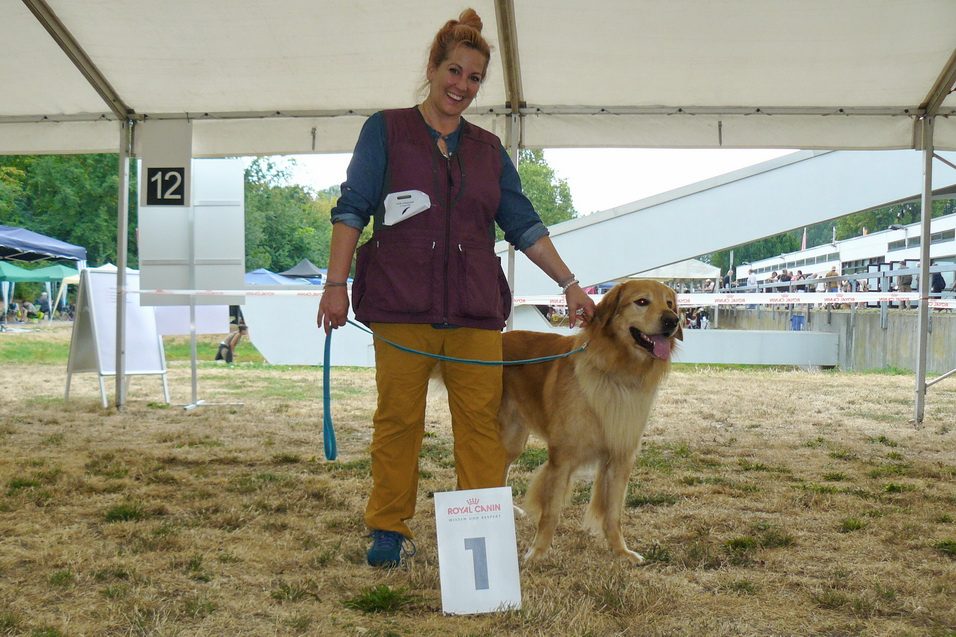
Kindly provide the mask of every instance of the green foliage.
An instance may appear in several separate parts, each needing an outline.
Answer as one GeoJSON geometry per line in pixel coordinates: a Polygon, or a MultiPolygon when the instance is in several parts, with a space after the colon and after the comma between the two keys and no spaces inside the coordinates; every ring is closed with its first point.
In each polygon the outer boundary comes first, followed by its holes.
{"type": "MultiPolygon", "coordinates": [[[[542,150],[521,150],[519,154],[518,171],[524,192],[547,227],[576,217],[578,212],[574,209],[570,188],[566,180],[558,178],[546,159],[542,150]]],[[[497,228],[497,239],[502,240],[503,232],[497,228]]]]}
{"type": "Polygon", "coordinates": [[[291,160],[283,166],[267,156],[254,160],[245,171],[246,270],[265,268],[275,272],[287,270],[306,258],[321,268],[327,265],[331,228],[329,213],[337,198],[337,187],[317,193],[305,187],[288,183],[295,163],[291,160]]]}
{"type": "MultiPolygon", "coordinates": [[[[87,261],[92,265],[116,261],[116,243],[119,173],[118,154],[92,154],[85,155],[0,156],[0,223],[21,227],[87,248],[87,261]]],[[[130,223],[128,242],[130,247],[130,267],[137,267],[135,223],[130,223]]],[[[135,209],[136,176],[134,163],[130,176],[130,207],[135,209]]]]}

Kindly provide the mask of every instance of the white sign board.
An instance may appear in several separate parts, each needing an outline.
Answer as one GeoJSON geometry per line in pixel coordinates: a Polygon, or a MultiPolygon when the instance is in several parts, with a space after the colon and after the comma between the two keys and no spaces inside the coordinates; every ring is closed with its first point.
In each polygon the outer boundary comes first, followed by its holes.
{"type": "MultiPolygon", "coordinates": [[[[196,159],[190,160],[193,174],[192,199],[187,205],[180,207],[141,205],[138,212],[138,242],[142,289],[191,290],[241,290],[245,284],[244,169],[242,159],[196,159]]],[[[188,305],[239,305],[245,302],[243,297],[144,294],[141,302],[146,305],[165,306],[188,305]]],[[[150,188],[145,172],[142,168],[141,189],[150,188]]],[[[145,154],[142,162],[145,168],[147,159],[145,154]]]]}
{"type": "MultiPolygon", "coordinates": [[[[102,400],[105,408],[107,401],[102,377],[116,375],[117,292],[116,294],[116,272],[90,270],[86,269],[80,272],[80,284],[77,296],[76,313],[67,368],[66,395],[68,400],[72,373],[95,372],[99,374],[102,400]]],[[[154,310],[150,307],[143,307],[135,300],[136,294],[126,294],[125,328],[124,332],[125,370],[126,375],[161,375],[166,402],[169,402],[166,380],[166,363],[162,340],[158,332],[154,310]]],[[[128,271],[126,277],[127,291],[139,290],[139,274],[128,271]]]]}
{"type": "Polygon", "coordinates": [[[138,124],[136,129],[143,162],[141,168],[141,177],[139,189],[140,199],[140,207],[151,206],[173,206],[184,207],[190,205],[191,193],[192,122],[186,120],[150,120],[138,124]]]}
{"type": "Polygon", "coordinates": [[[434,495],[443,612],[450,614],[473,614],[521,608],[521,596],[512,493],[510,487],[494,488],[441,492],[434,495]]]}

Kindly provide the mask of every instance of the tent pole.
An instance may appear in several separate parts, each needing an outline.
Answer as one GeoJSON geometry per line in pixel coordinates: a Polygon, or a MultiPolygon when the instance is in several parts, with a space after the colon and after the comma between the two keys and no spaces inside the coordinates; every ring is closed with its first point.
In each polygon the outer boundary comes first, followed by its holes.
{"type": "Polygon", "coordinates": [[[919,279],[918,334],[914,422],[918,425],[923,422],[925,406],[928,340],[930,273],[931,222],[932,218],[932,175],[934,150],[933,139],[933,131],[934,117],[923,117],[921,127],[921,134],[923,158],[923,183],[921,203],[920,275],[919,279]]]}
{"type": "Polygon", "coordinates": [[[125,342],[126,324],[126,314],[128,242],[129,178],[129,157],[132,144],[132,120],[125,119],[121,121],[120,131],[118,204],[117,239],[116,322],[116,364],[115,391],[116,407],[118,411],[125,411],[126,403],[125,342]]]}
{"type": "MultiPolygon", "coordinates": [[[[507,146],[509,154],[517,170],[519,165],[520,115],[514,112],[509,116],[507,130],[507,146]]],[[[507,268],[507,278],[512,294],[515,289],[516,252],[513,246],[509,245],[508,249],[507,268]]],[[[506,329],[509,331],[513,329],[514,317],[514,309],[512,305],[512,312],[510,313],[506,322],[506,329]]]]}

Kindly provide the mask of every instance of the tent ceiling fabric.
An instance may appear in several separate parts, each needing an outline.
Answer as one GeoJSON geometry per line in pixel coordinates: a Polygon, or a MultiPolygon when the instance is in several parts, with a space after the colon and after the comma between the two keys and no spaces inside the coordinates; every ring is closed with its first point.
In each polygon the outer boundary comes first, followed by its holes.
{"type": "Polygon", "coordinates": [[[0,37],[5,51],[0,68],[0,153],[65,152],[115,152],[120,140],[114,114],[27,6],[48,7],[135,118],[192,118],[195,156],[217,156],[350,151],[365,116],[377,110],[416,103],[429,41],[442,22],[469,4],[479,12],[495,50],[489,76],[468,118],[503,136],[512,111],[504,65],[519,72],[509,87],[521,89],[522,147],[642,147],[862,149],[914,148],[914,124],[935,84],[946,78],[935,134],[936,148],[956,151],[956,96],[951,92],[956,55],[956,2],[949,0],[874,1],[870,0],[729,0],[725,2],[629,0],[582,4],[535,0],[471,0],[453,8],[441,0],[410,3],[347,3],[324,0],[165,0],[161,3],[85,0],[6,0],[0,7],[0,37]],[[513,37],[503,46],[498,24],[513,25],[513,37]]]}

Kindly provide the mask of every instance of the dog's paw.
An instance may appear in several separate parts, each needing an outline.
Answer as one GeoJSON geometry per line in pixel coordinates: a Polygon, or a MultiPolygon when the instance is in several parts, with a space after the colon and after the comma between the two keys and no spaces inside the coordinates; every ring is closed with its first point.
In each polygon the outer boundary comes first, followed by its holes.
{"type": "Polygon", "coordinates": [[[629,549],[624,549],[620,554],[620,556],[626,559],[634,565],[643,565],[645,562],[645,558],[638,553],[629,549]]]}
{"type": "Polygon", "coordinates": [[[533,546],[524,554],[523,561],[528,562],[532,562],[540,559],[547,553],[547,549],[543,550],[533,546]]]}
{"type": "Polygon", "coordinates": [[[516,505],[513,505],[514,513],[516,517],[520,518],[524,518],[528,515],[527,514],[524,510],[516,505]]]}

